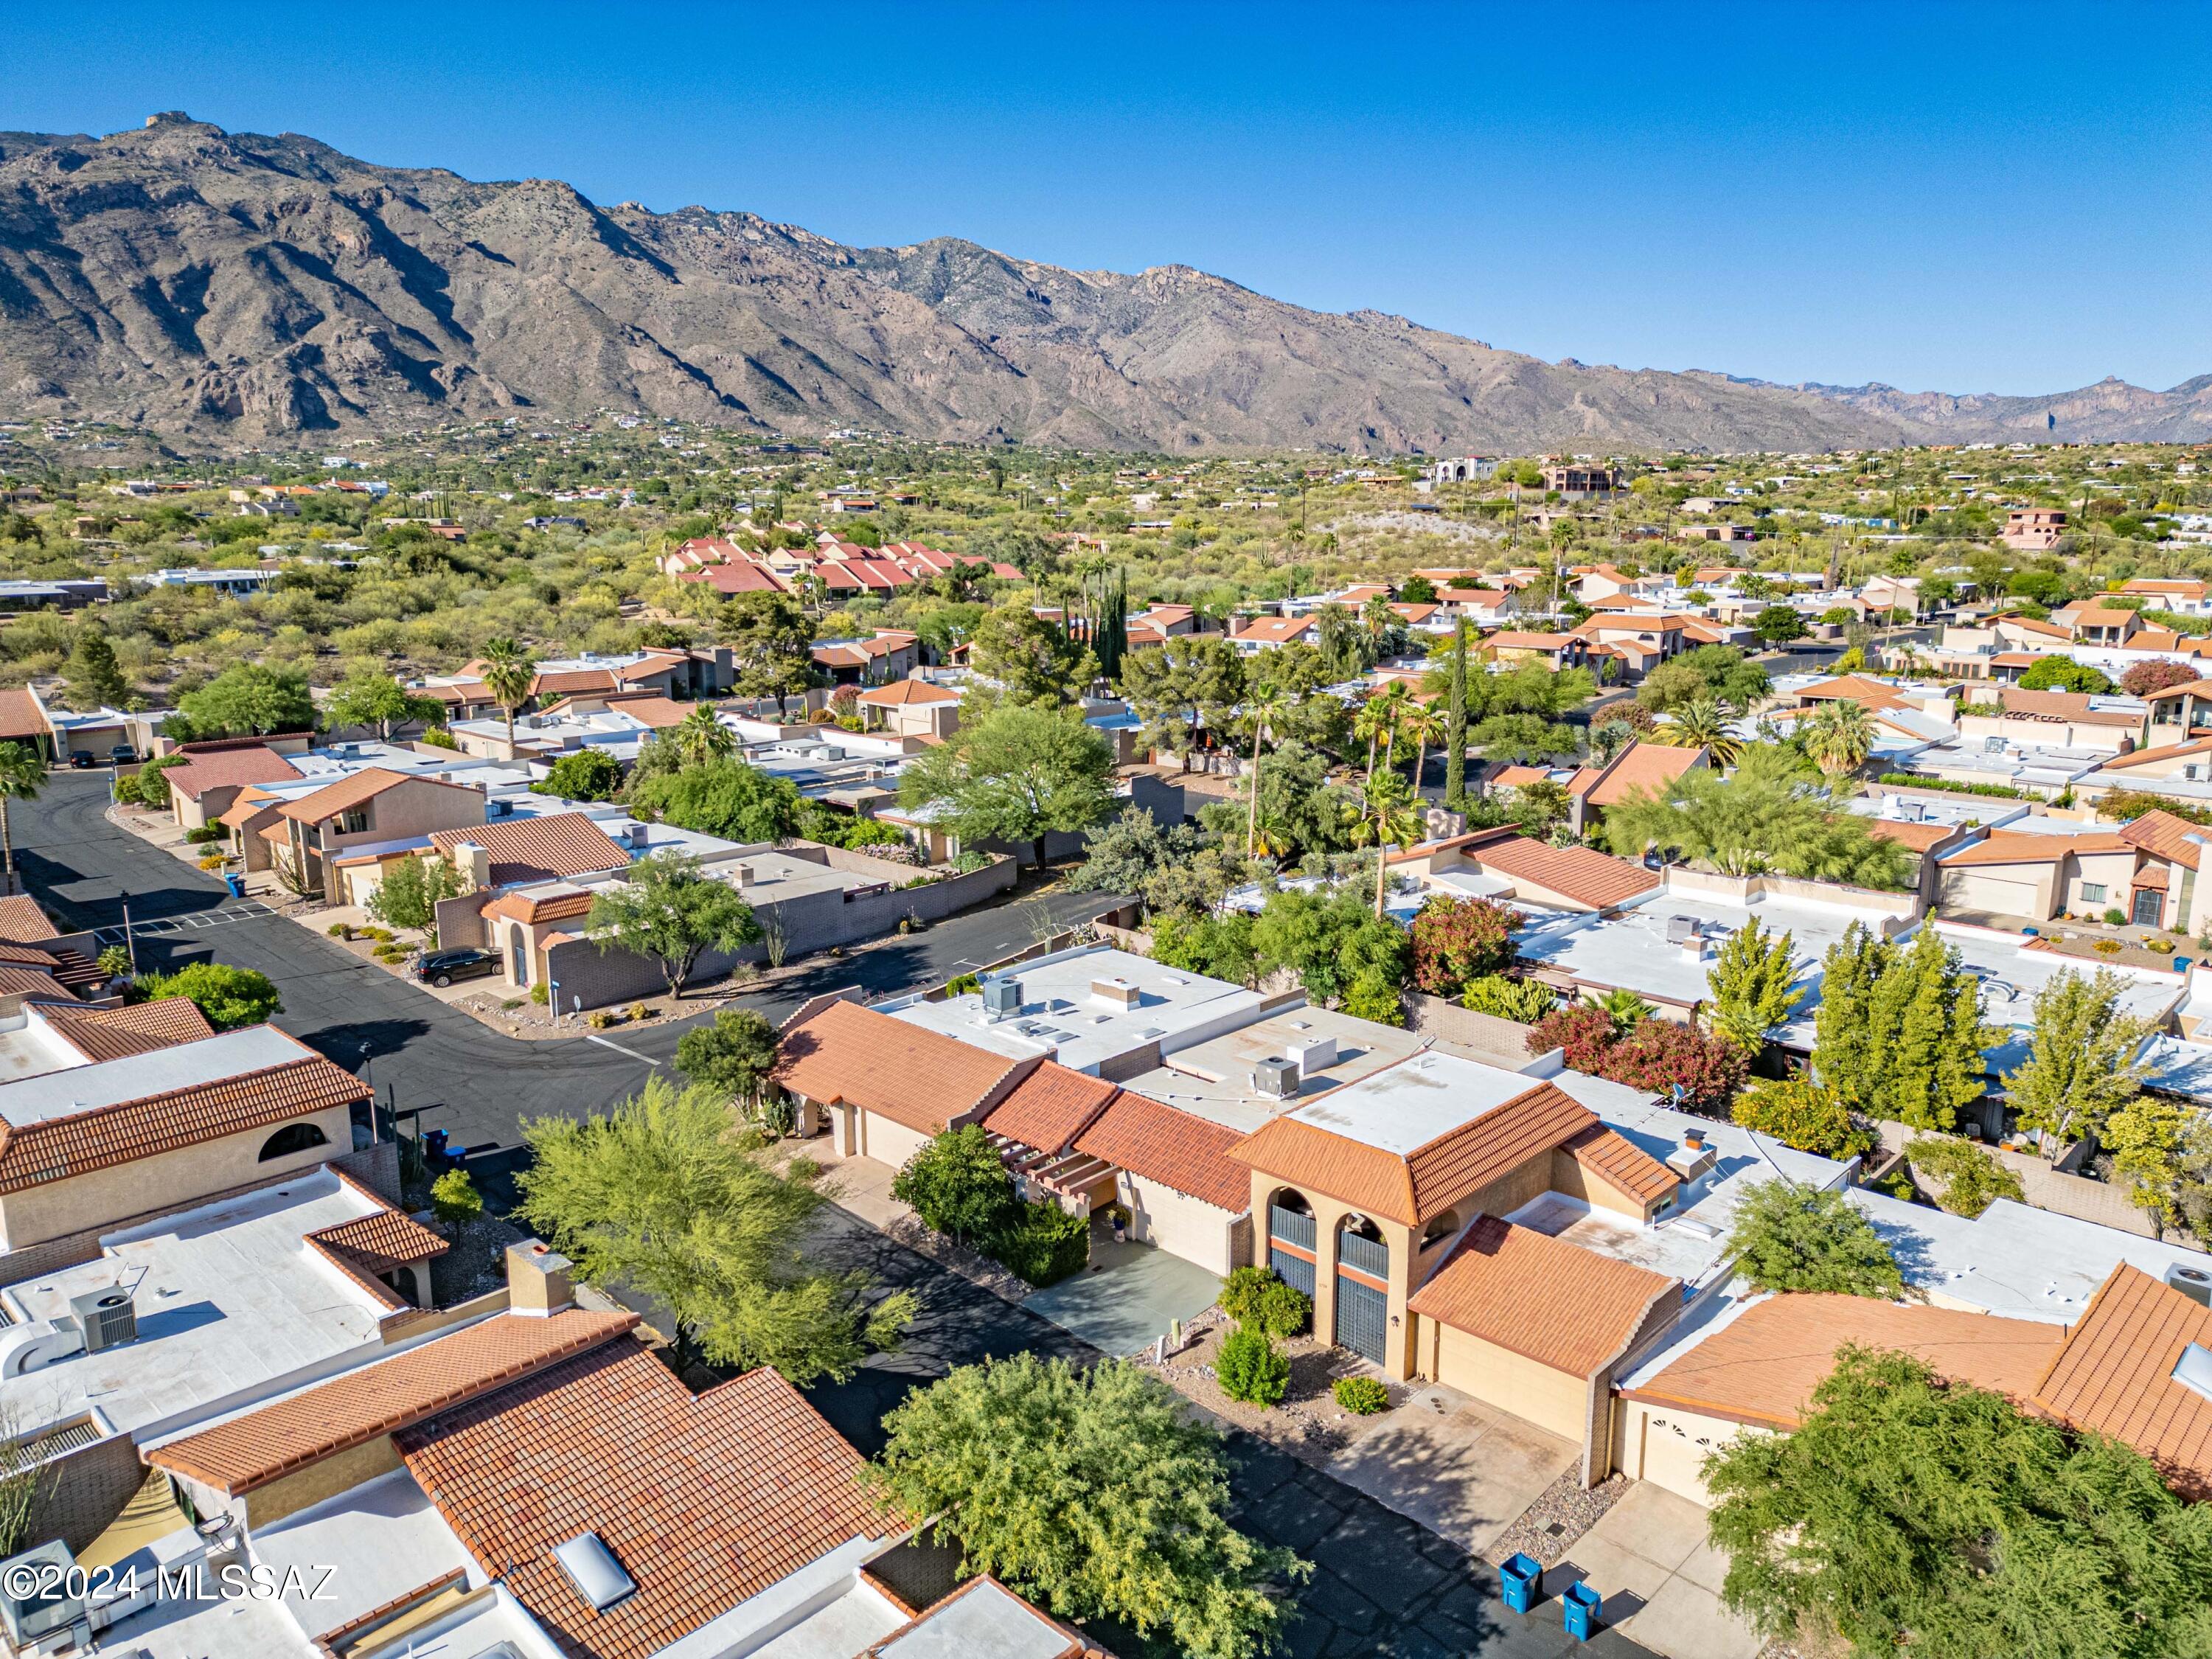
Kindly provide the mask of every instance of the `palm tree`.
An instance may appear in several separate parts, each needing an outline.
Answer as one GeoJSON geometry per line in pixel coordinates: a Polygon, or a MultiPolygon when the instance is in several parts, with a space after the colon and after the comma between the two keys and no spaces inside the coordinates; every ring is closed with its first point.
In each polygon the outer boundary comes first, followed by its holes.
{"type": "Polygon", "coordinates": [[[46,780],[46,766],[37,750],[23,743],[0,743],[0,869],[4,869],[4,878],[0,878],[0,888],[12,894],[16,889],[9,803],[14,799],[31,800],[39,794],[46,780]]]}
{"type": "Polygon", "coordinates": [[[1411,775],[1412,786],[1415,797],[1419,798],[1427,747],[1439,739],[1443,734],[1444,715],[1436,706],[1410,700],[1399,715],[1398,728],[1417,744],[1417,758],[1411,775]]]}
{"type": "Polygon", "coordinates": [[[1413,809],[1411,793],[1394,772],[1386,770],[1369,779],[1363,792],[1363,814],[1352,835],[1355,845],[1375,845],[1377,851],[1375,912],[1378,919],[1383,915],[1388,851],[1391,846],[1411,847],[1420,841],[1425,832],[1421,816],[1413,809]]]}
{"type": "Polygon", "coordinates": [[[1717,766],[1733,766],[1741,755],[1742,743],[1729,732],[1727,709],[1714,699],[1697,698],[1675,708],[1668,725],[1661,726],[1654,736],[1673,747],[1705,747],[1717,766]]]}
{"type": "Polygon", "coordinates": [[[678,750],[680,766],[705,765],[733,754],[737,746],[736,735],[721,723],[711,706],[704,703],[696,704],[669,733],[678,750]]]}
{"type": "Polygon", "coordinates": [[[1799,728],[1806,753],[1826,776],[1838,779],[1855,773],[1869,760],[1875,738],[1873,720],[1863,705],[1855,700],[1834,700],[1803,720],[1799,728]]]}
{"type": "Polygon", "coordinates": [[[531,696],[537,676],[537,665],[533,658],[513,638],[502,636],[488,642],[480,672],[484,686],[505,714],[509,752],[513,752],[514,714],[531,696]]]}
{"type": "Polygon", "coordinates": [[[1379,660],[1382,645],[1391,629],[1397,625],[1399,619],[1388,593],[1378,593],[1370,596],[1362,605],[1359,615],[1362,626],[1366,636],[1370,660],[1379,660]]]}
{"type": "Polygon", "coordinates": [[[1656,1009],[1632,989],[1622,988],[1610,991],[1603,999],[1590,997],[1589,1002],[1606,1013],[1613,1023],[1616,1036],[1626,1035],[1645,1020],[1655,1016],[1656,1009]]]}
{"type": "Polygon", "coordinates": [[[1249,802],[1247,858],[1255,857],[1259,836],[1257,809],[1260,791],[1262,744],[1273,723],[1279,721],[1285,712],[1288,700],[1272,690],[1264,690],[1246,702],[1243,713],[1253,722],[1252,774],[1249,802]]]}

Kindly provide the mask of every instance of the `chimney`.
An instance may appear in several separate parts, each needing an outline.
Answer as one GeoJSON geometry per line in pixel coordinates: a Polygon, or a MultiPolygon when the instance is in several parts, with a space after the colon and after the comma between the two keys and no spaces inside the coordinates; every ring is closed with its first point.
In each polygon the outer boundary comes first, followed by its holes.
{"type": "Polygon", "coordinates": [[[1665,1161],[1667,1166],[1684,1186],[1690,1185],[1715,1169],[1717,1162],[1717,1151],[1706,1146],[1704,1132],[1700,1128],[1690,1127],[1684,1130],[1680,1146],[1669,1154],[1665,1161]]]}
{"type": "Polygon", "coordinates": [[[751,888],[756,883],[757,878],[753,866],[748,863],[739,862],[734,867],[734,879],[736,887],[741,890],[751,888]]]}
{"type": "Polygon", "coordinates": [[[1112,978],[1093,981],[1091,989],[1094,998],[1105,1004],[1126,1011],[1134,1009],[1140,1006],[1140,993],[1136,986],[1125,979],[1116,976],[1112,978]]]}
{"type": "Polygon", "coordinates": [[[490,887],[490,861],[488,849],[476,842],[464,841],[454,847],[452,856],[456,870],[465,879],[468,891],[480,890],[490,887]]]}
{"type": "Polygon", "coordinates": [[[520,1316],[548,1317],[572,1305],[571,1261],[534,1237],[508,1247],[506,1255],[510,1312],[520,1316]]]}

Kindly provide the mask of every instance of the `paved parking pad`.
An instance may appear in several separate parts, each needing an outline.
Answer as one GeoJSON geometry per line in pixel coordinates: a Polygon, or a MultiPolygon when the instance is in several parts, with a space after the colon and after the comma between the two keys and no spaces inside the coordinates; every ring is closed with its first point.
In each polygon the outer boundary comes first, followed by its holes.
{"type": "Polygon", "coordinates": [[[1107,1354],[1127,1357],[1150,1346],[1176,1320],[1187,1322],[1214,1304],[1221,1291],[1222,1280],[1206,1270],[1154,1246],[1128,1243],[1114,1244],[1109,1233],[1102,1228],[1094,1233],[1091,1265],[1085,1271],[1029,1295],[1022,1305],[1107,1354]]]}

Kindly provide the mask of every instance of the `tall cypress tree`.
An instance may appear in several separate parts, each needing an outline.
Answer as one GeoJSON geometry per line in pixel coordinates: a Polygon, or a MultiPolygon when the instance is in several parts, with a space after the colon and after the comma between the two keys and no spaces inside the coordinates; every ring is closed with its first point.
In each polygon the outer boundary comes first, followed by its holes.
{"type": "Polygon", "coordinates": [[[1465,810],[1465,756],[1468,721],[1468,621],[1463,616],[1455,619],[1450,658],[1446,734],[1445,805],[1452,810],[1465,810]]]}
{"type": "Polygon", "coordinates": [[[1881,1045],[1875,1029],[1876,993],[1895,952],[1877,933],[1856,921],[1826,956],[1815,1022],[1814,1070],[1820,1084],[1852,1110],[1873,1112],[1881,1090],[1881,1045]]]}

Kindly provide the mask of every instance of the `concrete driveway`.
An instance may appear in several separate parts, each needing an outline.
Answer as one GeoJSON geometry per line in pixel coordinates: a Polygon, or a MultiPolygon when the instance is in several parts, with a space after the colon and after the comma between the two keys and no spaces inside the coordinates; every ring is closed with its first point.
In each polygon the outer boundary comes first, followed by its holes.
{"type": "Polygon", "coordinates": [[[1187,1322],[1213,1304],[1224,1282],[1211,1273],[1152,1245],[1113,1242],[1109,1227],[1094,1226],[1090,1266],[1083,1273],[1028,1295],[1023,1305],[1103,1352],[1125,1358],[1149,1346],[1175,1321],[1187,1322]]]}
{"type": "Polygon", "coordinates": [[[1421,1389],[1329,1461],[1326,1468],[1337,1479],[1477,1557],[1576,1461],[1580,1449],[1571,1443],[1439,1384],[1421,1389]]]}
{"type": "Polygon", "coordinates": [[[1568,1552],[1567,1560],[1547,1573],[1547,1587],[1582,1576],[1607,1600],[1607,1621],[1644,1646],[1672,1659],[1754,1659],[1765,1645],[1752,1626],[1722,1606],[1719,1596],[1728,1560],[1707,1541],[1705,1510],[1686,1498],[1647,1481],[1636,1483],[1568,1552]]]}

